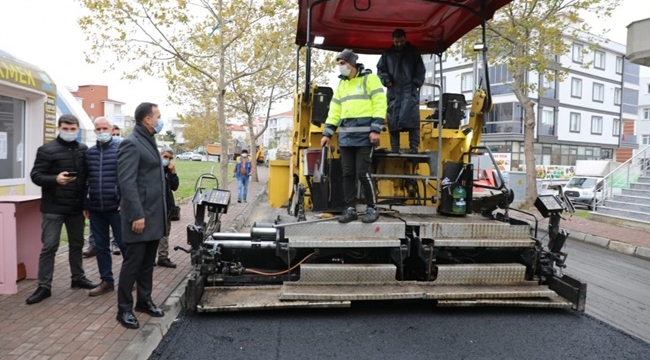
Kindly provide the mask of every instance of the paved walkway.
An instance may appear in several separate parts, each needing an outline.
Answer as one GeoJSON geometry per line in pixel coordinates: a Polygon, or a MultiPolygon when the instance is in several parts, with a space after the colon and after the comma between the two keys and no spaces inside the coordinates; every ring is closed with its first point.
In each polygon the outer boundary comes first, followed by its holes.
{"type": "MultiPolygon", "coordinates": [[[[116,322],[116,292],[91,299],[86,290],[70,289],[70,275],[67,260],[67,251],[60,251],[56,258],[52,297],[38,304],[27,306],[24,301],[37,287],[37,280],[25,280],[18,283],[19,293],[12,295],[0,295],[0,360],[23,359],[147,359],[158,344],[181,309],[181,300],[184,289],[182,285],[190,269],[189,256],[182,252],[171,252],[171,259],[179,266],[175,269],[156,267],[154,271],[153,301],[160,304],[167,313],[164,318],[151,318],[147,315],[135,312],[142,327],[137,330],[127,330],[116,322]]],[[[650,259],[650,232],[624,228],[574,217],[569,221],[563,221],[562,225],[573,231],[572,238],[617,250],[617,244],[622,244],[629,254],[629,248],[648,250],[646,259],[650,259]],[[601,238],[600,242],[588,240],[601,238]]],[[[259,167],[260,183],[251,182],[249,189],[249,203],[232,203],[227,214],[222,217],[222,230],[239,229],[258,201],[262,200],[268,176],[267,168],[259,167]]],[[[193,221],[192,204],[184,204],[181,211],[181,221],[173,222],[170,240],[170,248],[176,245],[186,246],[185,226],[193,221]]],[[[84,259],[84,266],[89,280],[98,281],[99,277],[95,258],[84,259]]],[[[118,275],[122,257],[114,255],[114,273],[118,275]]],[[[236,195],[236,182],[231,182],[227,186],[236,195]]]]}

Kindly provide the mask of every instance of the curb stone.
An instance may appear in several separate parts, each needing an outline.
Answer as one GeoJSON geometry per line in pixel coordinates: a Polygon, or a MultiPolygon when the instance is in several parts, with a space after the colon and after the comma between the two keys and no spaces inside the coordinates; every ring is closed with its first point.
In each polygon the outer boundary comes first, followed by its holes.
{"type": "MultiPolygon", "coordinates": [[[[569,232],[568,240],[583,242],[622,254],[632,256],[643,260],[650,261],[650,248],[628,244],[620,241],[612,240],[606,238],[567,229],[569,232]]],[[[538,231],[538,237],[541,238],[547,235],[546,229],[539,228],[538,231]]],[[[535,227],[533,222],[524,220],[532,227],[535,227]]]]}
{"type": "MultiPolygon", "coordinates": [[[[185,306],[185,293],[188,277],[186,276],[165,301],[161,307],[165,312],[165,316],[160,318],[155,318],[151,317],[141,328],[136,336],[123,350],[116,359],[119,360],[144,360],[149,359],[154,352],[173,323],[175,322],[185,306]]],[[[253,201],[247,203],[244,209],[232,221],[227,231],[237,232],[241,229],[252,212],[254,208],[258,205],[266,192],[267,184],[265,184],[257,196],[255,196],[253,201]]]]}

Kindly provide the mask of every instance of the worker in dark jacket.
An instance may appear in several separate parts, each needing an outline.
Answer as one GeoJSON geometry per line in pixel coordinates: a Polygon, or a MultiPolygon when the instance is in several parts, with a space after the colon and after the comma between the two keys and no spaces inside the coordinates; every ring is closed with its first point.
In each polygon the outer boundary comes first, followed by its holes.
{"type": "Polygon", "coordinates": [[[131,134],[120,142],[117,162],[119,187],[121,192],[121,218],[123,235],[122,239],[126,247],[126,251],[120,272],[118,287],[118,310],[117,319],[124,327],[134,329],[140,326],[133,312],[133,302],[132,289],[137,280],[137,298],[134,310],[156,317],[164,317],[164,312],[154,304],[151,297],[153,277],[153,268],[160,239],[166,234],[167,216],[164,173],[161,159],[156,143],[154,135],[162,130],[164,124],[157,105],[146,102],[139,104],[135,111],[136,124],[131,134]]]}
{"type": "Polygon", "coordinates": [[[69,262],[71,273],[71,288],[93,289],[97,286],[85,277],[82,260],[82,250],[84,242],[84,234],[85,220],[82,213],[86,179],[85,156],[87,145],[78,142],[79,128],[79,121],[74,115],[62,115],[58,121],[58,137],[38,148],[34,166],[31,172],[31,178],[34,183],[41,187],[42,195],[41,201],[42,223],[42,241],[43,245],[39,259],[38,288],[26,301],[27,305],[37,303],[51,296],[51,290],[56,252],[59,246],[62,226],[65,224],[68,237],[69,253],[69,262]]]}
{"type": "Polygon", "coordinates": [[[343,190],[346,208],[337,220],[343,224],[357,219],[356,202],[356,184],[358,179],[362,186],[367,207],[366,214],[361,222],[371,223],[377,220],[379,215],[375,205],[376,193],[369,173],[373,149],[379,142],[380,133],[386,114],[386,97],[378,77],[365,69],[362,64],[357,64],[358,57],[351,49],[346,49],[336,56],[341,80],[332,98],[329,111],[320,145],[325,147],[338,128],[339,133],[338,140],[342,168],[343,184],[343,190]]]}
{"type": "Polygon", "coordinates": [[[165,176],[165,189],[167,209],[167,230],[164,237],[161,238],[158,248],[158,256],[157,265],[170,268],[176,268],[177,265],[169,259],[169,237],[171,226],[171,218],[172,210],[176,207],[173,192],[177,190],[179,186],[179,179],[176,173],[175,165],[172,162],[174,154],[172,149],[168,147],[164,147],[160,152],[165,176]]]}
{"type": "Polygon", "coordinates": [[[89,296],[98,296],[114,290],[114,280],[112,270],[112,259],[110,245],[110,229],[112,228],[115,241],[123,254],[124,248],[122,241],[121,222],[119,213],[120,201],[120,193],[117,175],[117,157],[118,143],[111,138],[111,123],[106,117],[99,117],[94,120],[95,133],[97,140],[97,144],[89,149],[86,154],[86,162],[88,170],[88,178],[87,195],[85,201],[84,215],[90,219],[90,229],[95,241],[97,263],[101,279],[101,284],[89,292],[89,296]]]}
{"type": "Polygon", "coordinates": [[[409,131],[409,153],[418,153],[420,138],[419,91],[424,82],[425,70],[422,58],[418,49],[406,41],[406,32],[402,29],[396,29],[393,33],[393,46],[383,53],[377,65],[377,71],[383,85],[387,88],[388,108],[388,124],[391,146],[391,151],[397,153],[400,149],[400,131],[409,131]]]}

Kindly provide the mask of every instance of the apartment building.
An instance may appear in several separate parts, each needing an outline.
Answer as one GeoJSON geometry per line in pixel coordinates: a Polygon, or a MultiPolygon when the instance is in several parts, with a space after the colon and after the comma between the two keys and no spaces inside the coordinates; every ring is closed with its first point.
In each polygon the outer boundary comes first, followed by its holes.
{"type": "Polygon", "coordinates": [[[108,86],[100,85],[80,85],[76,91],[71,92],[72,94],[82,106],[92,121],[93,120],[98,117],[103,116],[109,119],[114,124],[120,126],[121,129],[126,127],[122,106],[126,104],[119,101],[113,100],[108,97],[108,86]]]}
{"type": "MultiPolygon", "coordinates": [[[[261,144],[264,148],[276,148],[282,145],[288,148],[291,142],[291,131],[293,123],[293,111],[291,110],[285,112],[271,115],[269,117],[268,126],[263,134],[261,144]]],[[[266,117],[259,117],[256,121],[256,133],[259,133],[264,128],[266,117]]]]}
{"type": "MultiPolygon", "coordinates": [[[[528,94],[535,104],[536,131],[534,135],[536,163],[540,165],[575,165],[576,160],[614,159],[618,161],[626,161],[638,145],[634,135],[634,123],[638,116],[637,111],[639,87],[639,66],[625,60],[625,45],[597,38],[598,48],[592,52],[592,45],[581,40],[566,39],[570,46],[569,53],[556,57],[554,65],[568,70],[562,80],[555,74],[550,80],[534,72],[527,73],[527,83],[540,86],[543,90],[539,95],[537,91],[528,94]]],[[[495,65],[488,68],[494,105],[493,111],[487,116],[482,142],[493,151],[510,159],[510,170],[520,170],[524,162],[524,137],[523,110],[511,89],[512,75],[504,65],[495,65]]],[[[441,84],[444,92],[464,94],[469,103],[477,83],[477,75],[480,62],[465,62],[446,57],[442,57],[443,73],[441,79],[438,65],[433,62],[438,58],[423,54],[427,74],[425,82],[441,84]]],[[[432,99],[433,87],[423,87],[420,98],[432,99]]]]}
{"type": "MultiPolygon", "coordinates": [[[[642,77],[640,80],[640,89],[638,103],[639,112],[638,113],[638,120],[636,124],[635,130],[637,137],[639,148],[634,151],[634,155],[646,148],[650,146],[650,77],[642,77]]],[[[644,159],[641,160],[650,165],[650,155],[646,149],[646,155],[644,159]]]]}

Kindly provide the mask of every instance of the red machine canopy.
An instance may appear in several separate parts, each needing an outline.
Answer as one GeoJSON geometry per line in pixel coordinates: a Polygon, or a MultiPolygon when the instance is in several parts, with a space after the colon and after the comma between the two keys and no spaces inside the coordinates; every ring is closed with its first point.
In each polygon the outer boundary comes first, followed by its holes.
{"type": "MultiPolygon", "coordinates": [[[[418,47],[422,54],[442,53],[464,35],[481,23],[481,18],[477,15],[481,13],[482,3],[485,9],[484,14],[486,20],[491,19],[495,11],[514,0],[326,0],[320,4],[314,6],[312,11],[311,30],[310,36],[313,47],[327,50],[340,51],[345,48],[352,48],[356,53],[369,54],[380,54],[392,45],[392,33],[397,27],[405,30],[409,42],[418,47]],[[322,37],[322,44],[314,44],[315,37],[322,37]]],[[[320,0],[299,0],[299,18],[295,44],[306,45],[308,19],[307,14],[310,5],[320,0]]]]}

